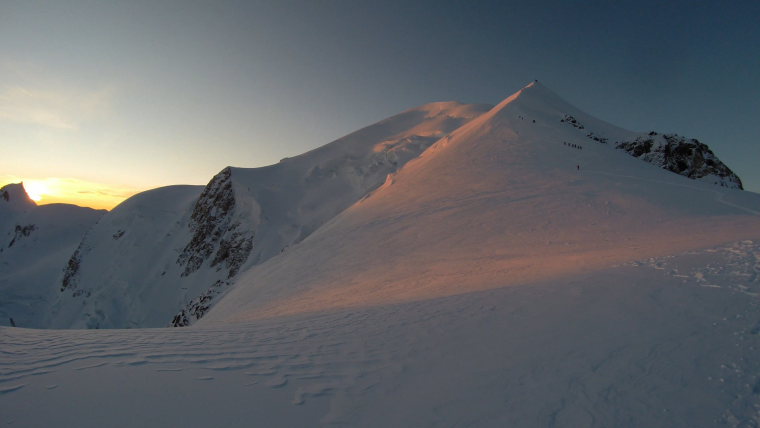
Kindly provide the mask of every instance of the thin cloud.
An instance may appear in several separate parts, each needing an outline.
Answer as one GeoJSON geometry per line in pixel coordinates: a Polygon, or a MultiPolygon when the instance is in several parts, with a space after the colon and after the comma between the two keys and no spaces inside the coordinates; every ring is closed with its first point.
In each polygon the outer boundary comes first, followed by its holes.
{"type": "Polygon", "coordinates": [[[63,130],[77,130],[82,123],[95,118],[104,113],[110,107],[113,91],[109,89],[100,90],[82,93],[71,91],[51,91],[19,86],[6,86],[0,92],[0,121],[28,124],[63,130]]]}

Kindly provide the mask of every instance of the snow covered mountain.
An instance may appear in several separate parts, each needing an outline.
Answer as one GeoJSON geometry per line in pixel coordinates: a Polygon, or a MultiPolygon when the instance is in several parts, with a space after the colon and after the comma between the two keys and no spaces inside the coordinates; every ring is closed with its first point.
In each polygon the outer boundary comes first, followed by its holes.
{"type": "Polygon", "coordinates": [[[26,327],[41,327],[49,325],[49,309],[59,294],[57,285],[62,273],[62,268],[83,235],[105,212],[66,204],[54,204],[38,206],[28,196],[22,183],[5,185],[0,190],[0,325],[13,324],[26,327]]]}
{"type": "Polygon", "coordinates": [[[117,207],[90,231],[70,260],[61,285],[62,295],[54,310],[51,326],[62,328],[74,327],[105,328],[180,326],[189,324],[204,315],[216,296],[224,292],[239,273],[276,255],[302,240],[334,216],[382,184],[387,177],[439,139],[491,107],[441,101],[409,110],[348,135],[318,149],[264,168],[226,168],[214,177],[205,188],[173,186],[139,194],[117,207]]]}
{"type": "MultiPolygon", "coordinates": [[[[484,138],[496,145],[480,157],[504,160],[497,170],[511,164],[508,176],[493,176],[493,183],[470,177],[452,181],[458,170],[471,168],[466,162],[477,145],[464,142],[464,152],[444,167],[435,170],[404,193],[417,197],[405,199],[411,206],[427,197],[418,190],[433,186],[432,192],[458,192],[464,195],[482,187],[495,194],[508,194],[508,182],[522,182],[530,175],[555,176],[568,165],[557,168],[557,156],[564,161],[575,159],[585,172],[596,163],[609,174],[632,168],[631,175],[652,174],[652,168],[631,158],[620,161],[622,152],[683,176],[726,187],[741,188],[741,181],[704,144],[678,136],[634,133],[597,120],[570,105],[536,82],[496,107],[449,102],[431,103],[396,115],[312,151],[264,168],[225,168],[205,186],[172,186],[139,194],[119,206],[88,231],[65,265],[59,291],[46,322],[37,326],[64,328],[105,328],[185,326],[202,317],[242,274],[278,255],[285,254],[344,211],[375,192],[386,193],[409,161],[412,165],[434,155],[469,128],[476,117],[482,129],[492,129],[484,138]],[[499,142],[512,141],[506,150],[499,142]]],[[[566,184],[536,176],[532,192],[557,191],[566,184]]],[[[276,280],[305,286],[309,280],[283,278],[276,280]]],[[[251,280],[268,289],[255,273],[250,275],[251,280]]],[[[486,177],[490,164],[476,167],[486,177]]],[[[684,190],[680,188],[672,197],[682,197],[684,190]]],[[[295,263],[283,255],[283,265],[295,263]]],[[[483,207],[500,213],[500,206],[483,207]]],[[[569,181],[578,177],[562,176],[569,181]]]]}
{"type": "Polygon", "coordinates": [[[243,273],[230,293],[208,314],[208,321],[248,320],[261,317],[431,298],[576,274],[643,256],[657,256],[693,248],[700,248],[744,237],[748,231],[760,231],[760,196],[724,188],[708,182],[691,180],[637,159],[614,147],[588,138],[588,133],[613,141],[627,141],[636,134],[609,125],[581,112],[538,83],[533,83],[442,139],[387,180],[381,188],[344,211],[291,250],[243,273]],[[584,126],[583,131],[566,123],[569,116],[584,126]]]}
{"type": "Polygon", "coordinates": [[[693,140],[628,132],[581,112],[538,83],[532,83],[491,109],[446,103],[411,110],[308,153],[262,169],[225,168],[206,186],[167,187],[137,195],[101,218],[81,242],[60,285],[64,288],[54,321],[63,326],[165,325],[173,314],[176,325],[198,322],[184,329],[36,330],[0,327],[0,413],[8,423],[27,426],[250,426],[253,420],[271,426],[545,426],[747,427],[760,425],[760,359],[760,195],[739,190],[739,182],[693,140]]]}

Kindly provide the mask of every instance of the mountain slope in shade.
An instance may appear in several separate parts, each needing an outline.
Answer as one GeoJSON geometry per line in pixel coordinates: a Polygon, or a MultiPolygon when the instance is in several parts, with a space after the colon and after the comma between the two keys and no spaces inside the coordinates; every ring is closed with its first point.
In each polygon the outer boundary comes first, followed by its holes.
{"type": "Polygon", "coordinates": [[[58,297],[57,281],[61,278],[63,266],[83,235],[105,212],[68,204],[54,204],[38,206],[28,196],[22,183],[6,185],[0,189],[0,325],[14,324],[26,327],[42,327],[48,325],[50,307],[58,297]]]}
{"type": "Polygon", "coordinates": [[[99,328],[116,327],[129,328],[144,325],[165,325],[167,316],[180,303],[184,285],[176,284],[179,268],[175,263],[177,251],[187,239],[187,215],[201,192],[203,186],[169,186],[140,193],[128,199],[108,213],[84,235],[75,251],[71,253],[58,284],[59,296],[52,310],[50,328],[99,328]]]}
{"type": "Polygon", "coordinates": [[[232,290],[207,316],[208,323],[247,320],[270,316],[423,299],[577,274],[643,256],[655,256],[708,246],[736,239],[760,237],[760,195],[728,189],[676,175],[587,137],[588,132],[621,142],[636,135],[603,122],[581,112],[538,83],[533,83],[441,140],[389,178],[383,186],[336,217],[291,250],[245,272],[232,290]],[[584,132],[561,121],[569,115],[584,124],[584,132]]]}
{"type": "Polygon", "coordinates": [[[174,186],[137,195],[115,209],[88,233],[71,259],[61,285],[63,292],[50,326],[100,328],[177,326],[188,325],[203,315],[217,295],[224,293],[237,274],[284,251],[290,246],[301,241],[328,220],[382,184],[389,173],[393,173],[440,138],[488,110],[489,106],[443,102],[429,104],[409,110],[348,135],[327,145],[296,157],[283,159],[279,164],[261,168],[225,168],[204,188],[174,186]]]}

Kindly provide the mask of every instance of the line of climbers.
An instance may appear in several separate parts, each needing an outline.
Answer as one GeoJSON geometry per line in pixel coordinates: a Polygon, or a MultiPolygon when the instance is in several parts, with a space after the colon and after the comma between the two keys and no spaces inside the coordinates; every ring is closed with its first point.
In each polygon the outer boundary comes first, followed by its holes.
{"type": "Polygon", "coordinates": [[[583,147],[579,145],[570,143],[563,141],[563,145],[581,150],[583,149],[583,147]]]}

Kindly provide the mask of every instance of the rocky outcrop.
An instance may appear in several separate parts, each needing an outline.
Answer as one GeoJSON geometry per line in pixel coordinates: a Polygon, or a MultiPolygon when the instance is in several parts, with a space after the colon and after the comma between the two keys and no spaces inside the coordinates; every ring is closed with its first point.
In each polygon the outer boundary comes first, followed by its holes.
{"type": "Polygon", "coordinates": [[[565,114],[561,120],[560,118],[560,122],[569,124],[571,126],[577,129],[581,130],[585,129],[585,126],[574,117],[572,115],[566,114],[565,114]]]}
{"type": "MultiPolygon", "coordinates": [[[[674,134],[662,134],[652,131],[647,134],[639,136],[630,141],[619,141],[614,143],[615,148],[622,150],[635,157],[658,166],[667,170],[692,179],[700,179],[723,187],[743,189],[740,178],[713,153],[708,146],[695,139],[690,139],[674,134]]],[[[584,130],[585,126],[576,117],[566,113],[559,121],[579,130],[584,130]]],[[[601,144],[607,144],[610,139],[592,132],[586,132],[585,137],[601,144]]]]}
{"type": "Polygon", "coordinates": [[[230,281],[217,280],[213,285],[202,294],[189,302],[181,309],[179,313],[175,315],[170,324],[171,327],[181,327],[188,326],[205,315],[206,312],[210,309],[213,299],[222,294],[230,285],[230,281]]]}
{"type": "Polygon", "coordinates": [[[212,300],[223,292],[253,251],[255,231],[250,219],[235,210],[240,207],[232,184],[232,169],[227,167],[214,177],[200,195],[191,214],[189,226],[192,236],[191,240],[183,249],[177,259],[177,264],[182,268],[181,277],[187,277],[197,271],[207,262],[209,267],[214,268],[223,275],[223,279],[218,279],[200,295],[187,302],[173,318],[169,326],[178,327],[187,326],[202,317],[211,306],[212,300]]]}
{"type": "Polygon", "coordinates": [[[198,270],[206,260],[210,260],[210,266],[215,267],[219,270],[226,269],[228,278],[233,277],[248,257],[253,247],[254,232],[248,227],[243,226],[240,221],[235,219],[234,210],[236,205],[236,201],[231,178],[231,168],[227,167],[211,180],[200,196],[192,212],[189,226],[192,233],[192,238],[177,258],[177,263],[183,267],[182,276],[187,276],[198,270]]]}
{"type": "Polygon", "coordinates": [[[31,232],[38,228],[33,224],[23,226],[19,225],[15,226],[13,239],[10,242],[8,246],[9,248],[13,246],[18,240],[30,236],[31,232]]]}
{"type": "Polygon", "coordinates": [[[725,187],[743,189],[741,181],[737,175],[715,156],[708,146],[695,139],[687,139],[676,134],[659,134],[653,131],[646,136],[639,137],[632,141],[616,143],[616,148],[623,150],[633,156],[668,170],[692,179],[704,179],[718,185],[725,187]]]}
{"type": "Polygon", "coordinates": [[[69,259],[65,268],[61,284],[60,291],[62,292],[69,290],[74,292],[74,297],[81,295],[78,289],[78,276],[81,264],[82,252],[82,245],[80,242],[80,245],[69,259]]]}

